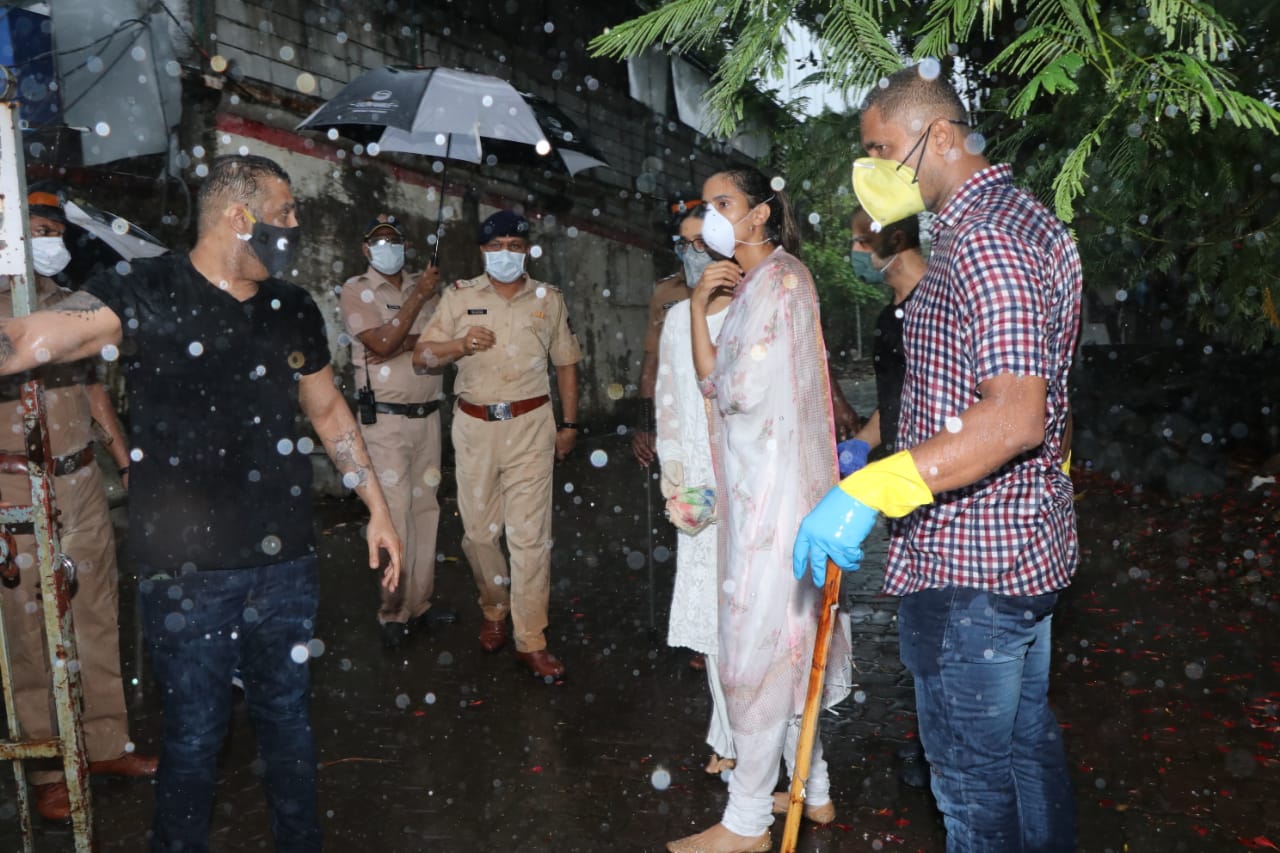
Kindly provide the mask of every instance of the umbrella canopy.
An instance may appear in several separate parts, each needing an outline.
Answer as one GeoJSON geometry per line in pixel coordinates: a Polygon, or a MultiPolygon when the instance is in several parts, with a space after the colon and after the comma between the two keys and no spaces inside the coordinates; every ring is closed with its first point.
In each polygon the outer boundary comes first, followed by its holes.
{"type": "Polygon", "coordinates": [[[518,92],[510,83],[492,76],[457,69],[384,67],[360,75],[298,125],[297,129],[332,130],[369,148],[371,152],[394,151],[480,163],[491,162],[533,164],[560,168],[572,175],[587,168],[609,164],[562,112],[545,100],[518,92]]]}
{"type": "Polygon", "coordinates": [[[64,239],[73,257],[69,265],[55,278],[60,284],[75,289],[84,283],[89,277],[105,268],[113,267],[122,260],[129,261],[139,258],[158,256],[170,250],[159,240],[135,224],[121,217],[86,203],[78,203],[67,199],[62,207],[69,225],[64,239]]]}

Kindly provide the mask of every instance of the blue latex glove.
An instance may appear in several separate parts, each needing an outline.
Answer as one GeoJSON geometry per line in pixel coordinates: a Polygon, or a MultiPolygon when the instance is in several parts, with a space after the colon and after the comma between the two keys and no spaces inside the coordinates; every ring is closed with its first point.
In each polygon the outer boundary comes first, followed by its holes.
{"type": "Polygon", "coordinates": [[[874,526],[880,513],[837,487],[831,489],[801,523],[793,548],[793,574],[798,581],[806,575],[806,564],[816,586],[823,587],[826,577],[826,561],[828,557],[845,571],[857,571],[863,556],[861,545],[874,526]]]}
{"type": "Polygon", "coordinates": [[[865,466],[867,462],[868,455],[871,449],[868,443],[859,439],[853,438],[837,444],[837,452],[840,478],[843,478],[865,466]]]}

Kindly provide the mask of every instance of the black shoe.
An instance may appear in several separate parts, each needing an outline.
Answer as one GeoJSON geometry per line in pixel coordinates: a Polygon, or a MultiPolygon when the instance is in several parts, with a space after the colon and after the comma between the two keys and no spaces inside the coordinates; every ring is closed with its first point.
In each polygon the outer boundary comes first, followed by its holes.
{"type": "Polygon", "coordinates": [[[408,622],[408,627],[412,630],[416,631],[424,629],[430,629],[438,625],[453,624],[457,621],[457,612],[453,609],[441,604],[435,604],[426,611],[408,622]]]}
{"type": "Polygon", "coordinates": [[[406,623],[394,622],[386,622],[380,624],[380,631],[384,648],[391,649],[397,649],[408,639],[409,633],[409,629],[406,623]]]}

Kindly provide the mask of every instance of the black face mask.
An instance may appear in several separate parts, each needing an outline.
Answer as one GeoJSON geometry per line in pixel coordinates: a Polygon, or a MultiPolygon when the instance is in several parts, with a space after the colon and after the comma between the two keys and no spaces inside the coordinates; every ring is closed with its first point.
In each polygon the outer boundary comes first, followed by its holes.
{"type": "Polygon", "coordinates": [[[296,261],[300,237],[301,226],[288,227],[271,225],[259,220],[250,213],[252,228],[248,241],[255,255],[268,271],[271,276],[278,276],[291,269],[296,261]]]}

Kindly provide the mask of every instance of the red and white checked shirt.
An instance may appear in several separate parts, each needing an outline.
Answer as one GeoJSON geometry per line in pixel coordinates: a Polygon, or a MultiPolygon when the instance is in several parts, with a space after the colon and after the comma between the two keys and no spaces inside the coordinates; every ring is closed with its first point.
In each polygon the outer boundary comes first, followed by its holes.
{"type": "Polygon", "coordinates": [[[908,450],[941,432],[980,399],[979,384],[1000,374],[1035,375],[1048,381],[1044,443],[971,485],[935,495],[935,503],[892,523],[885,590],[899,596],[929,588],[960,586],[1013,595],[1039,595],[1068,586],[1079,558],[1071,480],[1060,470],[1066,416],[1068,375],[1078,332],[1082,284],[1079,254],[1066,228],[1032,196],[1013,185],[1009,165],[987,167],[970,178],[937,214],[933,227],[933,249],[925,275],[905,309],[904,340],[907,369],[900,415],[900,445],[908,450]]]}

